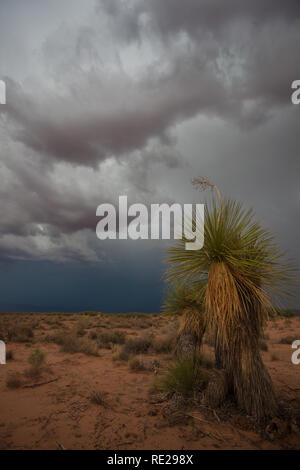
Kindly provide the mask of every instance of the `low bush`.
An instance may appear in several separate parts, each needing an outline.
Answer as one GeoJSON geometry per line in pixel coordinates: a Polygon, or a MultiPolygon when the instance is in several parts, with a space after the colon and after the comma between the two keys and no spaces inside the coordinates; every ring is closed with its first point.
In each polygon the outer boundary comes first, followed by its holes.
{"type": "Polygon", "coordinates": [[[129,364],[130,370],[135,371],[135,372],[142,371],[146,370],[146,367],[144,361],[141,359],[136,357],[132,357],[129,361],[129,364]]]}
{"type": "Polygon", "coordinates": [[[176,334],[174,333],[170,333],[167,335],[163,336],[159,338],[154,338],[152,342],[151,348],[156,354],[168,353],[172,352],[175,346],[176,342],[176,334]]]}
{"type": "Polygon", "coordinates": [[[92,341],[85,338],[77,338],[74,334],[70,333],[65,336],[60,338],[60,342],[57,344],[60,344],[63,352],[70,353],[76,353],[80,352],[89,355],[93,355],[98,356],[98,347],[96,343],[92,341]]]}
{"type": "Polygon", "coordinates": [[[123,347],[120,347],[120,345],[114,345],[113,347],[112,360],[115,361],[123,361],[127,362],[129,360],[130,356],[127,352],[125,352],[123,347]]]}
{"type": "Polygon", "coordinates": [[[25,325],[16,325],[16,326],[8,328],[7,335],[7,341],[14,342],[31,342],[34,336],[34,334],[31,328],[25,325]]]}
{"type": "Polygon", "coordinates": [[[28,363],[34,368],[39,368],[44,364],[46,355],[44,352],[40,351],[41,350],[37,348],[28,358],[28,363]]]}
{"type": "Polygon", "coordinates": [[[110,349],[112,344],[124,344],[125,342],[125,337],[126,339],[125,333],[118,330],[112,330],[114,331],[105,332],[101,332],[97,334],[97,340],[99,347],[102,347],[110,349]]]}
{"type": "Polygon", "coordinates": [[[84,336],[86,329],[89,328],[90,324],[90,321],[88,317],[81,317],[74,323],[73,328],[74,331],[77,336],[84,336]]]}
{"type": "Polygon", "coordinates": [[[140,336],[142,337],[133,338],[129,338],[126,342],[123,347],[124,351],[128,354],[135,355],[140,354],[147,353],[149,349],[152,345],[152,338],[149,336],[140,336]]]}
{"type": "Polygon", "coordinates": [[[169,366],[166,372],[156,383],[156,389],[163,392],[172,393],[179,393],[186,396],[195,391],[199,391],[204,389],[208,382],[209,375],[207,370],[204,366],[200,367],[194,367],[194,362],[192,358],[182,358],[176,360],[173,364],[169,366]]]}
{"type": "Polygon", "coordinates": [[[34,352],[29,355],[28,360],[29,365],[30,363],[30,368],[25,370],[25,375],[28,377],[36,377],[40,376],[42,367],[44,365],[46,354],[41,351],[37,348],[34,352]]]}

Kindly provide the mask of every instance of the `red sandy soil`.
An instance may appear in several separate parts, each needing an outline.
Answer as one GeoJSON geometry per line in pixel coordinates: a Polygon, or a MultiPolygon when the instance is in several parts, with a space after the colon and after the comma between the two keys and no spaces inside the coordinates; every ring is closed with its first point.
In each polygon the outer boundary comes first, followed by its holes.
{"type": "MultiPolygon", "coordinates": [[[[156,376],[152,369],[133,373],[126,362],[112,361],[112,350],[100,348],[98,357],[77,353],[62,353],[59,345],[43,341],[44,335],[60,329],[62,324],[69,326],[76,320],[60,315],[58,324],[54,326],[44,321],[47,316],[40,316],[39,324],[34,330],[35,336],[31,343],[9,343],[7,349],[13,351],[14,358],[5,365],[0,365],[0,449],[56,449],[62,447],[66,449],[190,449],[300,449],[300,365],[293,365],[291,361],[291,344],[279,344],[282,337],[289,336],[300,340],[300,318],[270,320],[266,330],[268,351],[261,351],[264,361],[273,379],[280,402],[287,413],[291,413],[290,418],[275,420],[265,431],[256,429],[251,419],[231,407],[215,411],[192,404],[179,415],[177,410],[173,413],[170,404],[149,393],[156,376]],[[27,358],[37,347],[47,355],[45,370],[37,380],[28,378],[23,374],[28,365],[27,358]],[[6,381],[9,375],[16,371],[21,373],[24,380],[19,388],[14,389],[8,388],[6,381]],[[106,392],[104,405],[94,404],[89,397],[93,391],[106,392]]],[[[141,328],[133,318],[126,320],[128,325],[111,325],[126,333],[127,337],[135,337],[150,331],[156,336],[170,327],[172,320],[159,317],[141,328]]],[[[163,368],[170,358],[170,354],[146,354],[142,356],[147,365],[156,358],[163,368]]],[[[102,317],[92,318],[94,327],[101,327],[102,317]]],[[[110,328],[109,322],[114,320],[106,320],[106,332],[110,328]]],[[[209,353],[210,349],[206,344],[205,348],[209,353]]]]}

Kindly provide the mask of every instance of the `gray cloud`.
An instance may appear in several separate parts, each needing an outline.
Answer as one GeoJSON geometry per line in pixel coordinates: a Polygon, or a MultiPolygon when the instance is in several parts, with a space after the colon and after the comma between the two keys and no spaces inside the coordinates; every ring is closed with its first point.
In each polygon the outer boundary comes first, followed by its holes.
{"type": "Polygon", "coordinates": [[[208,113],[231,118],[241,125],[255,125],[265,120],[276,106],[289,104],[289,87],[300,65],[299,53],[291,45],[299,42],[299,2],[243,2],[231,1],[226,3],[191,0],[187,3],[151,0],[146,2],[101,1],[97,22],[75,28],[60,27],[42,43],[41,56],[43,74],[41,80],[31,77],[21,86],[8,79],[9,100],[6,113],[15,125],[11,137],[50,159],[95,166],[99,161],[145,147],[153,136],[167,142],[169,131],[173,125],[200,113],[208,113]],[[136,41],[134,52],[129,57],[126,42],[111,46],[111,32],[125,31],[136,41]],[[139,66],[140,55],[147,55],[150,45],[153,50],[143,68],[139,66]],[[168,42],[157,40],[156,31],[168,42]],[[278,54],[283,62],[278,71],[278,54]],[[110,21],[103,13],[103,7],[110,21]],[[103,32],[97,29],[103,25],[103,32]]]}
{"type": "Polygon", "coordinates": [[[188,34],[197,36],[204,30],[210,30],[216,35],[222,32],[224,28],[237,22],[249,21],[258,25],[277,19],[283,19],[289,22],[297,21],[300,16],[300,8],[298,0],[288,0],[284,2],[280,0],[266,0],[262,3],[258,0],[228,0],[224,2],[217,0],[187,0],[183,2],[168,0],[163,1],[157,0],[131,0],[127,1],[117,0],[97,0],[100,6],[99,13],[103,15],[103,8],[114,22],[118,19],[118,24],[122,26],[120,31],[130,39],[143,35],[143,29],[151,27],[164,36],[177,33],[185,30],[188,34]]]}

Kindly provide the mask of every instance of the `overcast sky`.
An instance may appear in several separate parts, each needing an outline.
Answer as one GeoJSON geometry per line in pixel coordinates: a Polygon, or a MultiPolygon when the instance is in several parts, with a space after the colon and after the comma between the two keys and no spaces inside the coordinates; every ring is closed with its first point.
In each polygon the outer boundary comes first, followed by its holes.
{"type": "MultiPolygon", "coordinates": [[[[235,198],[255,209],[258,219],[275,234],[280,245],[299,267],[299,201],[300,106],[291,104],[291,82],[300,78],[300,0],[104,0],[0,0],[0,76],[7,84],[7,105],[0,105],[0,309],[26,308],[75,310],[84,308],[111,311],[158,310],[161,302],[164,243],[101,241],[95,235],[97,205],[104,202],[117,203],[119,195],[127,194],[130,202],[203,202],[211,195],[194,191],[190,183],[193,176],[206,176],[219,186],[225,196],[235,198]]],[[[299,308],[300,295],[290,304],[299,308]]]]}

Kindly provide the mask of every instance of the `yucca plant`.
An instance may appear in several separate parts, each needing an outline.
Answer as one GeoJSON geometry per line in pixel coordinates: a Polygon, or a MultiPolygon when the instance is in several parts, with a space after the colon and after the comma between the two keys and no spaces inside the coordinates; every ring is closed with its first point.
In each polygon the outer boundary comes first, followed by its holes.
{"type": "Polygon", "coordinates": [[[199,352],[205,330],[205,318],[203,300],[199,298],[199,294],[198,290],[195,290],[191,284],[188,285],[180,282],[176,282],[171,286],[170,286],[165,297],[163,308],[164,313],[175,315],[179,315],[179,326],[177,334],[176,348],[175,351],[178,357],[192,357],[196,364],[196,358],[199,352]]]}
{"type": "MultiPolygon", "coordinates": [[[[254,220],[253,210],[245,210],[242,205],[234,201],[223,201],[221,193],[217,190],[219,200],[205,207],[204,244],[202,250],[190,251],[185,249],[185,239],[181,240],[169,250],[168,260],[170,264],[167,274],[167,280],[193,284],[194,293],[198,284],[198,299],[203,301],[205,313],[205,321],[215,338],[215,350],[217,366],[225,371],[228,391],[233,394],[239,407],[259,419],[273,416],[278,408],[271,379],[263,363],[260,355],[259,342],[267,312],[272,309],[271,290],[283,293],[283,285],[292,279],[292,270],[275,243],[272,235],[254,220]]],[[[214,187],[208,180],[198,179],[197,184],[214,187]]],[[[195,231],[196,225],[194,221],[193,226],[195,231]]]]}

